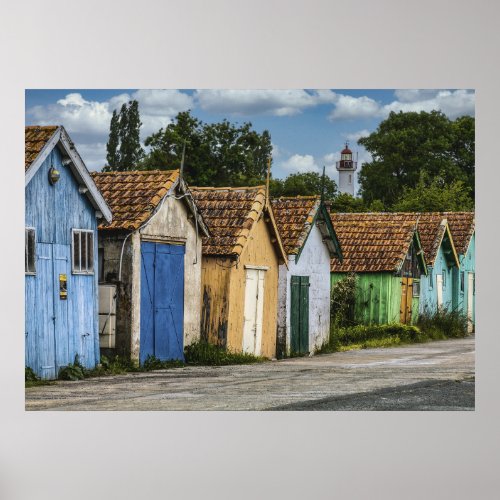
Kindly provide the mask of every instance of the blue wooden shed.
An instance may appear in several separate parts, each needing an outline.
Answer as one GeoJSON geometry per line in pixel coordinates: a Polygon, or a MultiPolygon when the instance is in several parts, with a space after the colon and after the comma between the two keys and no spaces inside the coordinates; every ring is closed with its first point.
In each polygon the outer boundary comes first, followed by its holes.
{"type": "Polygon", "coordinates": [[[453,237],[446,216],[439,212],[416,214],[418,221],[418,226],[427,265],[427,275],[422,275],[420,283],[420,313],[433,314],[439,309],[452,311],[456,302],[456,288],[454,284],[454,277],[459,266],[459,260],[456,250],[453,237]]]}
{"type": "Polygon", "coordinates": [[[97,232],[98,218],[111,222],[111,212],[91,177],[68,134],[62,126],[26,126],[25,131],[25,364],[43,379],[52,379],[57,377],[59,369],[73,362],[76,355],[85,367],[93,368],[99,360],[99,341],[97,321],[98,290],[97,285],[97,232]]]}
{"type": "Polygon", "coordinates": [[[475,330],[475,292],[476,288],[475,283],[475,216],[474,212],[443,212],[441,215],[447,219],[454,241],[459,260],[459,268],[455,269],[453,280],[454,292],[453,308],[461,311],[468,317],[469,331],[475,330]]]}

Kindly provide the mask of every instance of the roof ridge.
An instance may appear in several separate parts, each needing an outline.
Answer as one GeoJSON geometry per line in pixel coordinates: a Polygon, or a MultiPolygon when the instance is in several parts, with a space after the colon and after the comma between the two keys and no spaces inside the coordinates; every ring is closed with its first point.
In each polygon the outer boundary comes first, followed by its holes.
{"type": "Polygon", "coordinates": [[[190,190],[224,190],[228,191],[243,190],[254,190],[265,189],[265,185],[259,185],[257,186],[252,186],[230,187],[222,187],[200,186],[190,186],[190,190]]]}
{"type": "Polygon", "coordinates": [[[172,169],[170,170],[141,170],[119,171],[108,171],[104,172],[100,171],[92,171],[92,174],[106,175],[127,174],[165,174],[177,171],[180,169],[172,169]]]}

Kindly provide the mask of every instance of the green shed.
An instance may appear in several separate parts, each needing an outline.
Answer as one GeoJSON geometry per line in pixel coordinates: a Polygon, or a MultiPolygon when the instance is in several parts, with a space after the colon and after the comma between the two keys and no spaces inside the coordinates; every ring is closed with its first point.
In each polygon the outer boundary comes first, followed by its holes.
{"type": "Polygon", "coordinates": [[[396,215],[387,221],[378,220],[373,214],[332,213],[331,218],[342,249],[343,261],[331,260],[331,283],[332,287],[348,273],[355,273],[358,277],[355,304],[353,314],[353,320],[360,324],[412,323],[418,317],[420,289],[420,276],[426,273],[425,260],[416,223],[396,215]]]}

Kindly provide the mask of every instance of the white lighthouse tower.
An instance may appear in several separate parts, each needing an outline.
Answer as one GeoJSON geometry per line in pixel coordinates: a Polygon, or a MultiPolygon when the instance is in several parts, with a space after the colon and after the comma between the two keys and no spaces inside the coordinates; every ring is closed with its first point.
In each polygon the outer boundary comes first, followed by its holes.
{"type": "Polygon", "coordinates": [[[352,151],[348,147],[348,142],[346,142],[345,147],[341,152],[341,160],[336,162],[336,167],[339,173],[339,193],[347,193],[354,196],[354,173],[357,168],[357,161],[353,161],[352,156],[352,151]]]}

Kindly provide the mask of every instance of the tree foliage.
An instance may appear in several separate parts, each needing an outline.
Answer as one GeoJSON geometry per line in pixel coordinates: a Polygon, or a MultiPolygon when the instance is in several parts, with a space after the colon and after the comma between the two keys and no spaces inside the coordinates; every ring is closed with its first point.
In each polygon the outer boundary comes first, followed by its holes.
{"type": "Polygon", "coordinates": [[[452,121],[439,111],[423,112],[391,112],[388,118],[380,123],[376,131],[358,141],[372,156],[372,161],[364,164],[359,175],[362,196],[365,202],[371,203],[375,200],[381,200],[387,209],[397,203],[403,192],[413,189],[418,185],[422,171],[431,178],[439,176],[446,187],[459,181],[470,188],[471,200],[474,194],[474,151],[475,147],[474,136],[474,118],[465,116],[452,121]]]}
{"type": "Polygon", "coordinates": [[[473,202],[470,195],[470,188],[461,180],[457,180],[447,184],[441,176],[435,177],[431,180],[425,173],[422,173],[416,188],[405,188],[402,197],[392,208],[396,211],[419,211],[423,212],[438,211],[466,211],[474,209],[473,202]]]}
{"type": "Polygon", "coordinates": [[[107,164],[102,171],[110,171],[114,170],[121,171],[132,170],[136,169],[138,164],[144,156],[144,151],[140,142],[140,129],[141,125],[138,102],[136,100],[123,104],[118,114],[115,109],[111,117],[109,138],[106,146],[107,150],[107,164]]]}
{"type": "MultiPolygon", "coordinates": [[[[272,179],[270,183],[270,192],[272,197],[289,196],[296,196],[321,195],[323,183],[322,176],[316,172],[301,173],[291,174],[284,179],[272,179]]],[[[334,180],[325,175],[324,184],[324,200],[330,200],[334,198],[337,192],[337,186],[334,180]]]]}
{"type": "Polygon", "coordinates": [[[175,169],[180,167],[184,143],[186,147],[184,174],[189,184],[203,186],[229,186],[254,185],[265,180],[267,171],[267,163],[272,151],[271,138],[267,129],[260,134],[252,129],[252,124],[247,122],[240,125],[231,123],[225,119],[221,122],[208,124],[192,116],[189,110],[178,114],[173,122],[147,138],[144,144],[151,149],[140,166],[145,169],[175,169]]]}

